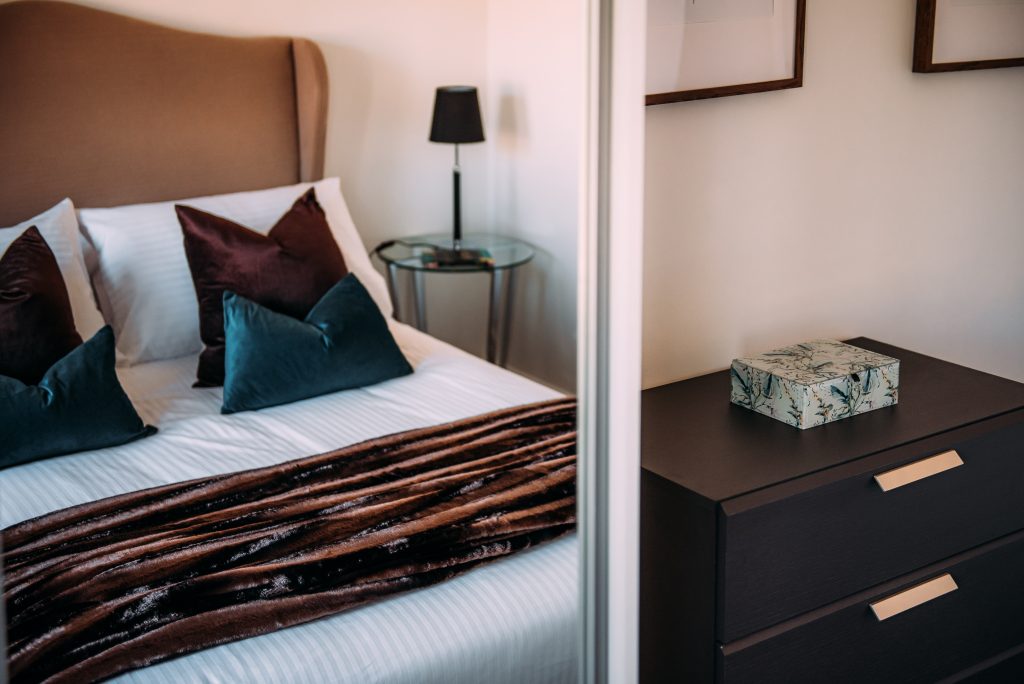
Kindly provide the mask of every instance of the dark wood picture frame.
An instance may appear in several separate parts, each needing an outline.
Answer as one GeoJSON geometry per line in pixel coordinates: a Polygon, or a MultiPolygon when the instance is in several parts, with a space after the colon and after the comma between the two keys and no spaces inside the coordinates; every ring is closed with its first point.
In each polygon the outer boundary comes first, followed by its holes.
{"type": "Polygon", "coordinates": [[[792,77],[768,81],[718,86],[678,91],[647,94],[645,103],[647,106],[679,102],[714,98],[803,87],[804,42],[806,11],[806,0],[796,0],[794,43],[794,73],[792,77]]]}
{"type": "Polygon", "coordinates": [[[1019,57],[955,62],[933,62],[937,0],[917,0],[913,61],[913,71],[920,73],[933,73],[1024,66],[1024,56],[1019,57]]]}

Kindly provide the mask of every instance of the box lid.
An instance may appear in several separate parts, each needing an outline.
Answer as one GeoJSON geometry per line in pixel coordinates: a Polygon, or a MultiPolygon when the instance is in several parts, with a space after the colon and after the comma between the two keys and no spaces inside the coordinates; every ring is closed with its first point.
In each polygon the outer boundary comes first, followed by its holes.
{"type": "Polygon", "coordinates": [[[735,360],[750,367],[768,372],[775,376],[805,385],[815,384],[861,372],[868,369],[899,363],[894,358],[834,340],[819,339],[782,348],[750,357],[735,360]]]}

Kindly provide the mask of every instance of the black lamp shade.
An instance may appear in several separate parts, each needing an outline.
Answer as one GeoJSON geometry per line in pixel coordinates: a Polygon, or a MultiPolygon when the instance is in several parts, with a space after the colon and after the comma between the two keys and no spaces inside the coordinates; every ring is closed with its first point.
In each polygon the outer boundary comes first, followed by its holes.
{"type": "Polygon", "coordinates": [[[444,143],[468,143],[485,141],[476,86],[444,86],[437,88],[430,136],[429,141],[444,143]]]}

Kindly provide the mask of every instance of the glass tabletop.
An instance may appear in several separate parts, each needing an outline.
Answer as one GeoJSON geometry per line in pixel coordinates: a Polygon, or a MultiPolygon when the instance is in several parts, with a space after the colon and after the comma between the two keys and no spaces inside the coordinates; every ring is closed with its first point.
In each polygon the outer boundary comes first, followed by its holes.
{"type": "Polygon", "coordinates": [[[471,272],[510,268],[525,264],[534,257],[535,251],[528,243],[506,236],[486,233],[473,233],[462,235],[461,250],[472,250],[465,263],[446,263],[438,258],[438,250],[452,250],[453,240],[451,233],[404,237],[376,250],[377,255],[387,264],[409,270],[441,272],[471,272]]]}

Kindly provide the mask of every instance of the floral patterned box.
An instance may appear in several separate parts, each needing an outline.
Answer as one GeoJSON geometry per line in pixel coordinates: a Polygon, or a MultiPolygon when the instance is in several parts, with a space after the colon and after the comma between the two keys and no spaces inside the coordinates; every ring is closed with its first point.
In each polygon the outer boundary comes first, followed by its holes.
{"type": "Polygon", "coordinates": [[[894,405],[898,402],[899,360],[833,340],[814,340],[747,358],[734,359],[731,368],[731,402],[802,429],[806,429],[876,409],[894,405]]]}

